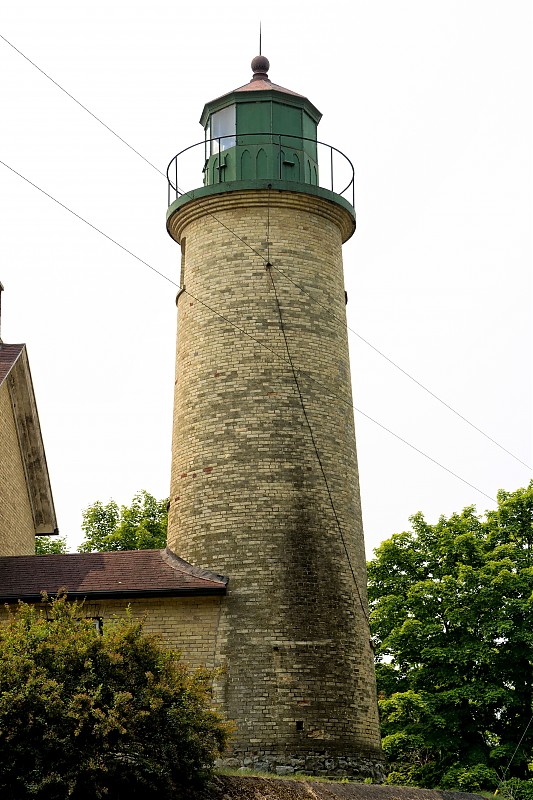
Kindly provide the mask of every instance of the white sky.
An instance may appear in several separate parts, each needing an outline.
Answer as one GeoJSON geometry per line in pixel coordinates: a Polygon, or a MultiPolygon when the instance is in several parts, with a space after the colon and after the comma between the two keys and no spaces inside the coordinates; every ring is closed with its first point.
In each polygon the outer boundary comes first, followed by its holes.
{"type": "MultiPolygon", "coordinates": [[[[530,0],[354,0],[321,4],[190,3],[32,0],[12,2],[2,6],[0,33],[164,172],[173,154],[203,137],[198,121],[204,103],[249,81],[251,58],[257,54],[259,18],[263,27],[263,52],[271,61],[270,79],[307,97],[323,112],[318,138],[346,152],[355,164],[358,231],[344,249],[349,325],[523,461],[532,464],[531,240],[532,204],[532,8],[530,0]]],[[[176,289],[0,165],[0,280],[3,284],[2,339],[27,344],[60,528],[74,549],[80,541],[81,510],[97,499],[128,503],[139,488],[166,497],[169,489],[176,289]]],[[[178,283],[179,249],[165,232],[166,181],[82,110],[0,39],[0,159],[178,283]]],[[[511,491],[528,483],[530,471],[468,427],[351,334],[351,358],[355,405],[493,498],[500,487],[511,491]]],[[[367,553],[383,539],[408,527],[409,515],[421,509],[430,521],[474,503],[481,512],[495,504],[355,412],[367,553]]]]}

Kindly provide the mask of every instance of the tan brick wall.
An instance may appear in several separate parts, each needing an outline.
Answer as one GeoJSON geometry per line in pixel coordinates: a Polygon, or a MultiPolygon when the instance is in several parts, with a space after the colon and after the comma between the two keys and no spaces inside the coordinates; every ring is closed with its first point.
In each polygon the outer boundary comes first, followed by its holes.
{"type": "Polygon", "coordinates": [[[0,387],[0,555],[4,556],[33,554],[35,550],[35,530],[27,488],[24,470],[7,381],[5,381],[0,387]]]}
{"type": "Polygon", "coordinates": [[[238,755],[325,752],[341,756],[380,752],[374,670],[366,614],[366,577],[348,352],[341,245],[347,229],[348,213],[331,202],[307,195],[263,190],[230,193],[191,202],[178,211],[168,227],[184,247],[183,278],[185,289],[255,337],[255,343],[185,292],[179,295],[175,401],[168,545],[182,558],[230,577],[220,634],[221,655],[228,674],[220,695],[228,716],[239,723],[233,747],[238,755]],[[344,537],[340,534],[287,356],[270,275],[260,254],[290,277],[290,281],[272,270],[291,354],[297,370],[305,406],[344,537]],[[312,303],[294,284],[302,286],[323,305],[312,303]],[[346,549],[356,577],[355,586],[346,549]]]}
{"type": "MultiPolygon", "coordinates": [[[[102,617],[105,625],[110,623],[114,616],[124,617],[129,606],[133,618],[139,619],[145,618],[145,631],[158,634],[168,646],[180,651],[185,662],[194,668],[202,666],[212,669],[214,664],[221,602],[221,597],[177,597],[173,598],[93,601],[86,601],[84,605],[84,614],[88,617],[102,617]]],[[[6,607],[0,607],[0,620],[5,620],[7,615],[6,607]]]]}

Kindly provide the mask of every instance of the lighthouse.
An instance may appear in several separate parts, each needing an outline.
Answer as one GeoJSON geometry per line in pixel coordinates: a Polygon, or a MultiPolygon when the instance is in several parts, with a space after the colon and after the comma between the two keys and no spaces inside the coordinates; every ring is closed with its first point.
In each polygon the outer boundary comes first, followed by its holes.
{"type": "Polygon", "coordinates": [[[201,117],[204,141],[181,152],[170,162],[167,231],[181,248],[180,288],[177,298],[177,337],[168,548],[197,567],[225,575],[229,579],[213,647],[217,673],[214,699],[236,727],[226,763],[285,774],[292,771],[380,779],[383,765],[367,604],[365,561],[345,310],[342,244],[354,234],[353,167],[345,155],[316,138],[321,112],[305,97],[271,82],[267,58],[254,57],[250,82],[206,104],[201,117]],[[197,188],[185,190],[191,160],[197,164],[197,188]]]}

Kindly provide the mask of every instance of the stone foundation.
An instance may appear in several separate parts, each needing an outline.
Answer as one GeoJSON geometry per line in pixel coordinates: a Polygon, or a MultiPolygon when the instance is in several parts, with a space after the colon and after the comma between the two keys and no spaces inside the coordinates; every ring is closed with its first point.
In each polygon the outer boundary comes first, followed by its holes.
{"type": "Polygon", "coordinates": [[[215,766],[219,768],[227,768],[248,770],[269,773],[279,776],[287,776],[296,773],[313,776],[336,778],[345,778],[349,780],[361,782],[369,778],[375,784],[383,783],[385,776],[384,762],[372,756],[344,757],[334,756],[324,753],[297,755],[275,755],[267,752],[245,757],[226,757],[217,760],[215,766]]]}

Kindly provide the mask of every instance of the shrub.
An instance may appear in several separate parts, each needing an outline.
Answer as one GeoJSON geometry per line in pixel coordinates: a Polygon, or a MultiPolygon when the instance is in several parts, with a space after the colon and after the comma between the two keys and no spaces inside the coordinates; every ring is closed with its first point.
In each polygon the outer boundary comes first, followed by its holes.
{"type": "Polygon", "coordinates": [[[117,800],[156,797],[160,800],[194,797],[209,778],[213,761],[226,744],[227,727],[209,705],[209,674],[189,673],[176,654],[165,649],[155,637],[144,634],[142,623],[127,619],[109,623],[101,636],[91,620],[83,619],[83,607],[61,596],[39,609],[22,603],[5,626],[0,626],[0,794],[14,800],[96,800],[107,797],[117,800]]]}
{"type": "Polygon", "coordinates": [[[512,800],[533,800],[533,780],[521,780],[517,778],[513,778],[502,783],[499,789],[500,794],[505,798],[512,800]]]}
{"type": "MultiPolygon", "coordinates": [[[[494,790],[498,785],[499,781],[497,773],[494,769],[483,763],[479,763],[473,765],[465,766],[457,765],[448,770],[442,778],[440,784],[441,788],[446,789],[457,789],[464,792],[470,792],[474,793],[483,790],[494,790]]],[[[527,800],[533,800],[532,797],[527,800]]]]}

